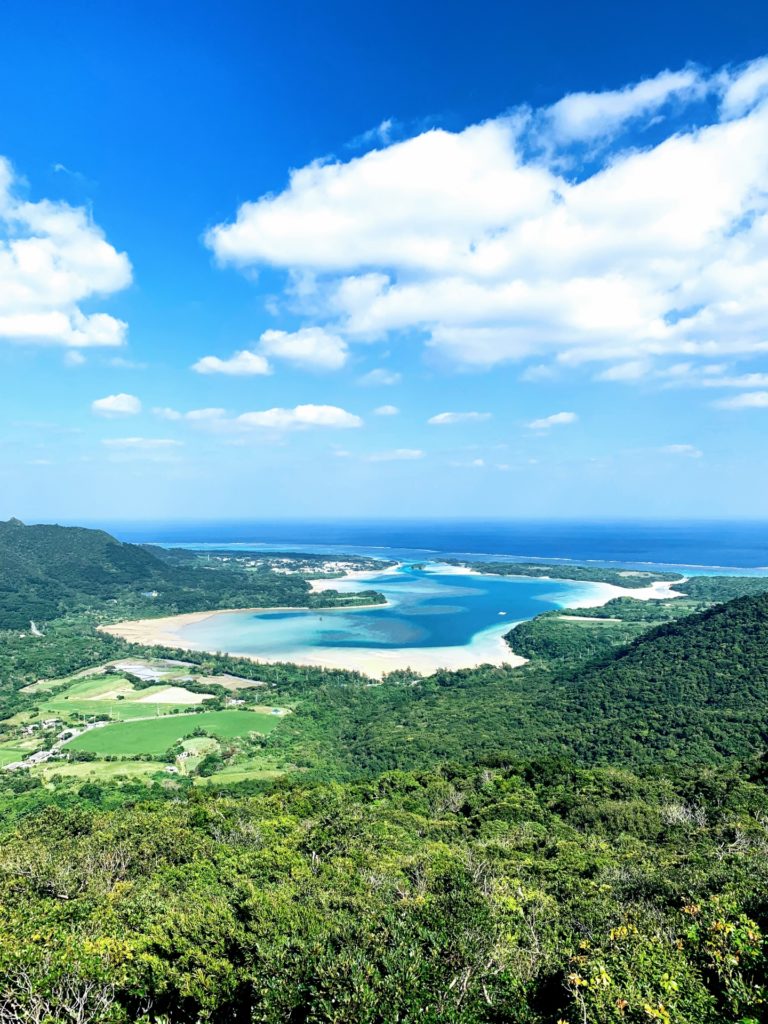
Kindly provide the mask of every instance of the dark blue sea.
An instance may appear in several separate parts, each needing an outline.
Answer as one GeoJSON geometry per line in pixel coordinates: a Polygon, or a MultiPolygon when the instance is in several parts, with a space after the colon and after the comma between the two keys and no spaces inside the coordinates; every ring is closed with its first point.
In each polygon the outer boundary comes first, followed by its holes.
{"type": "Polygon", "coordinates": [[[324,521],[295,519],[276,521],[98,523],[123,540],[205,548],[232,546],[247,550],[286,550],[335,554],[345,552],[405,560],[454,557],[470,560],[499,559],[641,567],[651,565],[690,569],[755,570],[768,568],[768,522],[732,521],[663,522],[469,521],[448,520],[324,521]]]}

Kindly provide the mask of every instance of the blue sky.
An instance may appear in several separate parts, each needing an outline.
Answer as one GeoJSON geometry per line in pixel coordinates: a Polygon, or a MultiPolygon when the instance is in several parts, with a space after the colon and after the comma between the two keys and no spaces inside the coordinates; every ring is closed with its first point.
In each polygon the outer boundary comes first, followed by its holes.
{"type": "Polygon", "coordinates": [[[765,516],[768,506],[768,18],[761,3],[652,3],[619,18],[615,4],[392,3],[378,10],[352,3],[67,5],[10,1],[0,15],[0,515],[49,520],[359,516],[765,516]]]}

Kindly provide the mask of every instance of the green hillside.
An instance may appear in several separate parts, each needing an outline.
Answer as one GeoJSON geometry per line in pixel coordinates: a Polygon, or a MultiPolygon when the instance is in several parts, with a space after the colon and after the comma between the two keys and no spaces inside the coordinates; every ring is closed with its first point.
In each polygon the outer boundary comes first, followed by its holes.
{"type": "MultiPolygon", "coordinates": [[[[157,549],[121,542],[103,531],[69,527],[24,524],[14,519],[0,524],[0,629],[28,629],[31,620],[39,623],[73,611],[97,607],[114,609],[117,602],[126,615],[161,614],[230,607],[331,605],[335,600],[350,604],[350,596],[328,592],[315,596],[301,575],[276,574],[268,566],[248,572],[239,565],[211,570],[201,561],[168,556],[157,549]]],[[[364,603],[379,599],[374,594],[354,596],[355,602],[364,603]]]]}
{"type": "Polygon", "coordinates": [[[0,524],[0,628],[28,628],[30,620],[47,620],[90,601],[107,599],[129,588],[150,587],[162,578],[162,567],[154,557],[137,546],[122,544],[103,531],[44,525],[27,526],[14,519],[0,524]]]}

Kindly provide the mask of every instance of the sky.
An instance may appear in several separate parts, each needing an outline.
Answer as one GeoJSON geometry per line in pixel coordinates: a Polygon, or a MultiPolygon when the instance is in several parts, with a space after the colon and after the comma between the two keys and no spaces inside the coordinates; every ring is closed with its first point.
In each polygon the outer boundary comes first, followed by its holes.
{"type": "Polygon", "coordinates": [[[375,7],[347,2],[101,4],[5,1],[0,15],[0,517],[55,521],[367,517],[648,518],[767,517],[768,501],[768,17],[762,2],[603,3],[395,2],[375,7]]]}

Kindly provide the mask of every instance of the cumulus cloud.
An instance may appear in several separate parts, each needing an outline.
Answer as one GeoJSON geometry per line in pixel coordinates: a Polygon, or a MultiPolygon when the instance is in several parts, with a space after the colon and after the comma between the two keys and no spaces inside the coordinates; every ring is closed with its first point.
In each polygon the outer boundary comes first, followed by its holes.
{"type": "Polygon", "coordinates": [[[757,391],[753,392],[746,392],[728,399],[723,399],[714,403],[718,408],[735,410],[751,408],[768,408],[768,391],[757,391]]]}
{"type": "Polygon", "coordinates": [[[378,368],[370,371],[358,379],[358,383],[364,386],[393,386],[401,381],[402,375],[398,372],[387,370],[382,368],[378,368]]]}
{"type": "Polygon", "coordinates": [[[55,344],[79,348],[122,345],[128,328],[123,321],[103,312],[84,313],[81,306],[84,302],[122,290],[131,283],[132,273],[129,258],[106,241],[103,231],[94,223],[85,209],[45,199],[34,202],[19,197],[20,182],[9,162],[0,156],[0,339],[20,343],[55,344]]]}
{"type": "Polygon", "coordinates": [[[527,424],[529,429],[537,431],[546,431],[555,426],[572,424],[578,420],[578,416],[572,412],[564,411],[531,421],[527,424]]]}
{"type": "Polygon", "coordinates": [[[300,366],[324,370],[336,370],[344,366],[348,357],[347,345],[341,337],[319,327],[308,327],[292,332],[277,330],[267,330],[260,336],[260,350],[272,358],[282,359],[300,366]]]}
{"type": "Polygon", "coordinates": [[[470,412],[443,412],[430,417],[427,422],[431,425],[450,425],[464,423],[485,421],[491,418],[491,414],[486,412],[468,411],[470,412]]]}
{"type": "Polygon", "coordinates": [[[265,357],[250,351],[245,350],[237,352],[227,360],[211,355],[203,357],[193,364],[192,369],[199,374],[220,374],[236,376],[268,375],[271,371],[268,362],[265,357]]]}
{"type": "Polygon", "coordinates": [[[703,457],[703,453],[701,449],[691,444],[670,444],[661,447],[660,451],[664,454],[687,457],[697,459],[703,457]]]}
{"type": "Polygon", "coordinates": [[[366,457],[366,461],[373,462],[404,461],[408,461],[417,460],[423,458],[425,454],[423,450],[419,449],[400,448],[389,451],[374,453],[366,457]]]}
{"type": "Polygon", "coordinates": [[[124,393],[120,393],[95,400],[91,404],[92,411],[96,414],[107,417],[117,417],[129,415],[135,415],[141,412],[142,406],[141,401],[135,396],[124,393]]]}
{"type": "Polygon", "coordinates": [[[226,374],[235,376],[266,375],[272,372],[269,359],[283,360],[303,368],[325,370],[336,370],[344,366],[348,357],[347,344],[341,337],[320,327],[308,327],[292,332],[280,330],[268,330],[263,333],[256,348],[252,350],[243,350],[226,359],[210,355],[199,359],[191,368],[200,374],[226,374]]]}
{"type": "Polygon", "coordinates": [[[275,408],[263,411],[248,412],[240,415],[233,421],[236,425],[246,427],[271,428],[280,430],[296,427],[317,427],[356,428],[362,426],[363,421],[360,417],[336,406],[326,405],[304,404],[291,409],[275,408]]]}
{"type": "Polygon", "coordinates": [[[399,408],[393,405],[386,404],[376,408],[373,413],[378,416],[394,416],[399,414],[399,408]]]}
{"type": "Polygon", "coordinates": [[[232,222],[216,225],[206,237],[219,262],[248,270],[264,266],[285,270],[291,301],[346,342],[369,341],[405,334],[423,338],[432,350],[459,365],[481,368],[512,360],[545,358],[568,366],[595,359],[617,367],[605,379],[641,379],[643,364],[674,356],[692,360],[768,351],[768,63],[764,58],[745,67],[708,74],[693,69],[671,70],[611,92],[568,96],[544,110],[522,109],[457,132],[434,129],[347,160],[317,161],[293,172],[285,190],[242,204],[232,222]]]}

